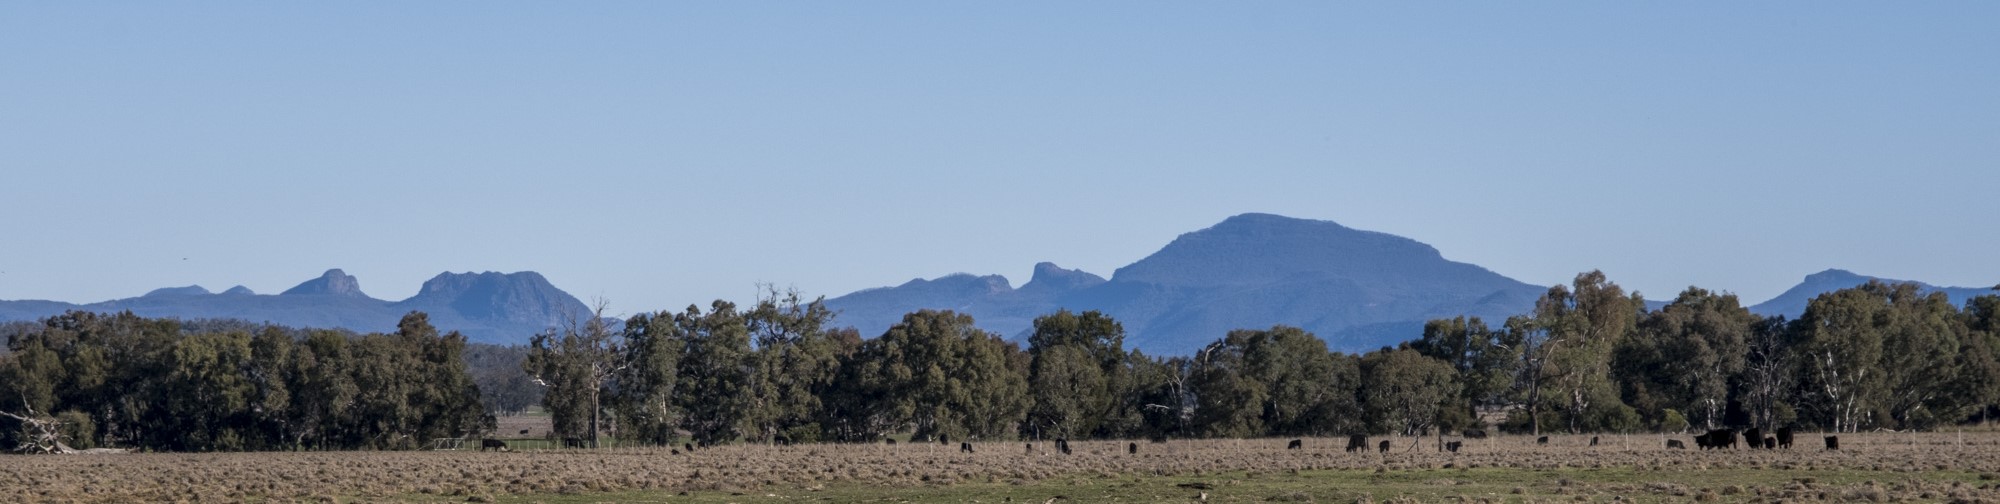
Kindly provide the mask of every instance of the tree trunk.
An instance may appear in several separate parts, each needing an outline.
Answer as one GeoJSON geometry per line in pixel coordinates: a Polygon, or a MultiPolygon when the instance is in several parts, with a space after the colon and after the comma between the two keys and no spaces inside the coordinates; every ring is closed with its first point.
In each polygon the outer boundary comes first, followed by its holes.
{"type": "Polygon", "coordinates": [[[591,398],[593,406],[591,412],[591,433],[590,437],[591,441],[590,446],[592,449],[599,447],[600,417],[601,407],[599,389],[594,386],[591,393],[591,398]]]}

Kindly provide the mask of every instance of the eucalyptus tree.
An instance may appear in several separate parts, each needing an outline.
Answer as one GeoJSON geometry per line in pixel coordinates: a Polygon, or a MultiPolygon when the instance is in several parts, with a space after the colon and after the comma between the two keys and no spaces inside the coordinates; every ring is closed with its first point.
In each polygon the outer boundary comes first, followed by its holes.
{"type": "Polygon", "coordinates": [[[1124,331],[1120,323],[1097,310],[1078,314],[1064,309],[1035,319],[1033,331],[1028,339],[1028,353],[1033,358],[1027,379],[1034,400],[1022,429],[1024,435],[1042,434],[1051,437],[1075,438],[1105,435],[1104,428],[1118,406],[1118,400],[1129,377],[1125,368],[1126,355],[1122,346],[1124,331]]]}
{"type": "Polygon", "coordinates": [[[1905,283],[1893,287],[1886,296],[1890,307],[1888,320],[1878,320],[1883,337],[1882,367],[1888,392],[1883,405],[1888,416],[1901,429],[1928,429],[1943,423],[1955,422],[1971,412],[1971,404],[1964,404],[1965,396],[1956,391],[1964,363],[1967,334],[1965,322],[1946,294],[1941,292],[1922,293],[1914,284],[1905,283]]]}
{"type": "Polygon", "coordinates": [[[1476,418],[1478,410],[1484,407],[1499,406],[1507,402],[1524,348],[1523,333],[1503,329],[1491,329],[1478,317],[1462,317],[1431,320],[1426,323],[1421,338],[1410,343],[1410,348],[1426,356],[1444,361],[1452,367],[1460,384],[1458,405],[1469,418],[1476,418]]]}
{"type": "Polygon", "coordinates": [[[2000,296],[1984,295],[1968,300],[1962,312],[1966,332],[1960,359],[1960,380],[1950,389],[1960,395],[1959,402],[1977,414],[1982,424],[1987,419],[1987,415],[2000,401],[2000,296]]]}
{"type": "Polygon", "coordinates": [[[684,335],[671,312],[660,312],[655,314],[642,313],[628,318],[621,327],[623,366],[618,368],[612,378],[614,384],[609,391],[610,408],[617,413],[621,434],[641,441],[653,443],[669,443],[677,439],[680,419],[675,397],[678,384],[680,358],[686,344],[684,335]]]}
{"type": "MultiPolygon", "coordinates": [[[[1657,422],[1667,408],[1682,412],[1691,420],[1711,430],[1723,425],[1730,398],[1730,387],[1744,370],[1750,351],[1751,334],[1760,319],[1741,306],[1735,295],[1716,293],[1690,286],[1672,302],[1658,310],[1647,314],[1640,320],[1635,334],[1620,341],[1615,350],[1613,376],[1622,388],[1622,399],[1657,422]]],[[[1762,422],[1767,429],[1775,426],[1762,422]]]]}
{"type": "Polygon", "coordinates": [[[1812,299],[1799,319],[1794,322],[1792,351],[1798,356],[1801,406],[1811,412],[1822,426],[1834,432],[1854,432],[1873,422],[1873,414],[1888,395],[1886,373],[1881,367],[1885,348],[1883,331],[1878,330],[1878,320],[1886,317],[1892,289],[1889,285],[1872,281],[1865,286],[1822,294],[1812,299]]]}
{"type": "Polygon", "coordinates": [[[782,293],[767,288],[766,293],[745,317],[755,348],[749,387],[750,402],[743,431],[756,440],[768,442],[780,438],[798,442],[817,441],[823,429],[818,424],[825,406],[821,396],[838,377],[840,361],[845,349],[828,328],[835,314],[820,299],[805,300],[795,290],[782,293]]]}
{"type": "Polygon", "coordinates": [[[676,405],[681,414],[680,425],[700,444],[709,445],[735,440],[743,435],[743,422],[749,415],[753,357],[746,315],[736,309],[734,303],[716,300],[705,313],[696,306],[689,306],[684,312],[674,315],[673,321],[683,338],[684,346],[678,364],[678,376],[676,380],[676,405]]]}
{"type": "Polygon", "coordinates": [[[1610,418],[1603,413],[1624,407],[1610,378],[1611,350],[1635,329],[1638,317],[1644,310],[1643,299],[1636,295],[1627,296],[1621,287],[1608,281],[1600,271],[1592,271],[1577,275],[1572,289],[1560,285],[1553,287],[1537,303],[1534,311],[1537,325],[1547,330],[1547,340],[1541,344],[1544,377],[1543,386],[1550,388],[1544,395],[1561,411],[1569,432],[1611,427],[1601,419],[1610,418]]]}
{"type": "Polygon", "coordinates": [[[1299,435],[1347,432],[1361,426],[1351,415],[1360,410],[1355,400],[1360,381],[1357,363],[1350,357],[1328,351],[1323,340],[1296,327],[1277,326],[1267,330],[1236,330],[1196,354],[1190,373],[1190,388],[1197,401],[1193,420],[1199,431],[1209,436],[1299,435]]]}
{"type": "Polygon", "coordinates": [[[1460,392],[1456,371],[1444,361],[1429,357],[1410,349],[1384,350],[1364,355],[1360,360],[1362,380],[1361,395],[1364,415],[1373,431],[1413,436],[1429,433],[1447,418],[1448,411],[1460,392]]]}
{"type": "Polygon", "coordinates": [[[962,438],[997,438],[1016,432],[1028,408],[1025,370],[1015,365],[1021,350],[996,335],[976,328],[971,317],[949,311],[922,310],[908,314],[880,337],[863,343],[856,356],[861,365],[857,372],[866,380],[867,396],[883,405],[877,413],[886,424],[910,426],[919,440],[946,435],[962,438]]]}
{"type": "Polygon", "coordinates": [[[545,388],[542,406],[550,413],[553,430],[561,436],[574,438],[588,437],[594,447],[600,440],[605,390],[630,362],[626,359],[624,332],[615,327],[619,322],[604,317],[605,303],[600,301],[591,313],[566,313],[563,324],[531,337],[529,354],[522,364],[525,372],[545,388]]]}
{"type": "Polygon", "coordinates": [[[1794,374],[1795,362],[1789,340],[1789,324],[1783,316],[1774,316],[1761,319],[1753,325],[1747,336],[1745,365],[1738,388],[1744,407],[1755,425],[1782,427],[1796,419],[1796,411],[1792,404],[1797,381],[1794,374]]]}

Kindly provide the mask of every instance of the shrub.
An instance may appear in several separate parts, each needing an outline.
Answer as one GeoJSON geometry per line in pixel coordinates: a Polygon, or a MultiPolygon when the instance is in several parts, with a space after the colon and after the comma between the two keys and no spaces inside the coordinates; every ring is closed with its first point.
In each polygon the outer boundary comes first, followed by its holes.
{"type": "Polygon", "coordinates": [[[1674,409],[1665,409],[1663,418],[1658,426],[1658,431],[1669,433],[1678,433],[1685,432],[1690,426],[1686,418],[1678,411],[1674,409]]]}
{"type": "Polygon", "coordinates": [[[62,434],[66,439],[65,443],[72,448],[81,449],[88,449],[96,447],[95,423],[88,414],[75,410],[70,410],[57,415],[57,419],[60,423],[62,434]]]}

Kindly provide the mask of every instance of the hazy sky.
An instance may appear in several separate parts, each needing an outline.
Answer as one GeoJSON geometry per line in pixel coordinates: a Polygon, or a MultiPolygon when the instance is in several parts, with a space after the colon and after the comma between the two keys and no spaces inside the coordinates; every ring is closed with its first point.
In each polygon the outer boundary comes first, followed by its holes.
{"type": "Polygon", "coordinates": [[[274,293],[339,266],[377,298],[404,299],[438,271],[537,270],[581,299],[606,298],[615,313],[670,309],[718,298],[750,300],[759,281],[827,295],[956,272],[1001,273],[1020,285],[1038,260],[1105,274],[1238,212],[1269,212],[1403,235],[1524,282],[1552,285],[1594,267],[1658,300],[1694,284],[1761,301],[1826,267],[1966,287],[2000,282],[2000,2],[1480,2],[1363,4],[1344,2],[762,2],[0,3],[0,291],[0,299],[106,300],[186,284],[274,293]]]}

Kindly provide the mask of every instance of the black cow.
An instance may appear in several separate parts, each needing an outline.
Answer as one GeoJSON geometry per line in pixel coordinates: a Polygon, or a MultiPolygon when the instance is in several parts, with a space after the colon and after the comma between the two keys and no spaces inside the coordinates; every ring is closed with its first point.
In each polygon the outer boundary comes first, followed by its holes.
{"type": "Polygon", "coordinates": [[[1058,438],[1055,442],[1057,447],[1060,452],[1066,455],[1071,454],[1071,449],[1066,439],[1064,438],[1058,438]]]}
{"type": "Polygon", "coordinates": [[[585,448],[587,441],[579,438],[563,438],[563,446],[566,448],[585,448]]]}
{"type": "Polygon", "coordinates": [[[948,439],[948,435],[944,434],[939,434],[937,439],[938,439],[939,444],[948,445],[949,443],[948,439]]]}
{"type": "Polygon", "coordinates": [[[1385,453],[1390,450],[1391,444],[1389,440],[1383,440],[1378,443],[1378,453],[1385,453]]]}
{"type": "Polygon", "coordinates": [[[1350,453],[1359,451],[1364,452],[1367,448],[1367,437],[1364,435],[1351,435],[1345,450],[1350,453]]]}
{"type": "Polygon", "coordinates": [[[526,435],[530,432],[530,429],[523,429],[519,431],[519,435],[525,436],[526,435]]]}
{"type": "Polygon", "coordinates": [[[1594,447],[1599,445],[1600,438],[1596,436],[1594,436],[1590,439],[1589,446],[1594,447]]]}
{"type": "Polygon", "coordinates": [[[1294,439],[1288,442],[1287,449],[1290,450],[1299,450],[1303,448],[1302,439],[1294,439]]]}
{"type": "Polygon", "coordinates": [[[1483,439],[1487,437],[1487,433],[1481,429],[1469,429],[1462,431],[1463,437],[1470,439],[1483,439]]]}
{"type": "Polygon", "coordinates": [[[1135,443],[1128,443],[1128,454],[1137,454],[1138,445],[1135,443]]]}
{"type": "Polygon", "coordinates": [[[1685,444],[1679,440],[1671,439],[1666,441],[1666,447],[1669,449],[1685,449],[1685,444]]]}
{"type": "Polygon", "coordinates": [[[1824,440],[1826,449],[1829,450],[1839,450],[1839,441],[1837,436],[1825,436],[1824,440]]]}
{"type": "Polygon", "coordinates": [[[1695,442],[1703,449],[1711,449],[1734,448],[1736,441],[1736,435],[1734,431],[1727,429],[1717,429],[1696,437],[1695,442]]]}
{"type": "Polygon", "coordinates": [[[1782,448],[1789,449],[1792,447],[1794,438],[1792,429],[1789,427],[1781,427],[1777,429],[1776,438],[1778,446],[1782,448]]]}
{"type": "MultiPolygon", "coordinates": [[[[687,452],[692,453],[694,450],[694,446],[690,443],[684,443],[683,447],[687,452]]],[[[893,440],[891,440],[891,444],[893,444],[893,440]]]]}
{"type": "Polygon", "coordinates": [[[889,446],[894,446],[898,443],[895,439],[891,438],[889,439],[885,439],[885,444],[889,446]]]}
{"type": "Polygon", "coordinates": [[[1775,436],[1766,436],[1762,442],[1765,449],[1773,450],[1777,449],[1777,441],[1775,436]]]}
{"type": "Polygon", "coordinates": [[[962,442],[960,445],[960,451],[963,453],[974,453],[974,450],[971,444],[967,442],[962,442]]]}
{"type": "Polygon", "coordinates": [[[1025,443],[1025,453],[1032,456],[1035,452],[1034,445],[1031,443],[1025,443]]]}
{"type": "Polygon", "coordinates": [[[1754,449],[1762,447],[1762,442],[1763,436],[1760,429],[1754,427],[1746,430],[1743,436],[1748,448],[1754,449]]]}
{"type": "Polygon", "coordinates": [[[496,439],[483,439],[481,442],[481,451],[486,451],[490,449],[502,451],[509,451],[509,448],[506,442],[496,439]]]}
{"type": "Polygon", "coordinates": [[[1541,436],[1535,441],[1539,445],[1545,445],[1549,443],[1549,436],[1541,436]]]}
{"type": "Polygon", "coordinates": [[[1458,452],[1462,445],[1462,441],[1452,441],[1445,444],[1445,447],[1447,451],[1454,453],[1458,452]]]}

